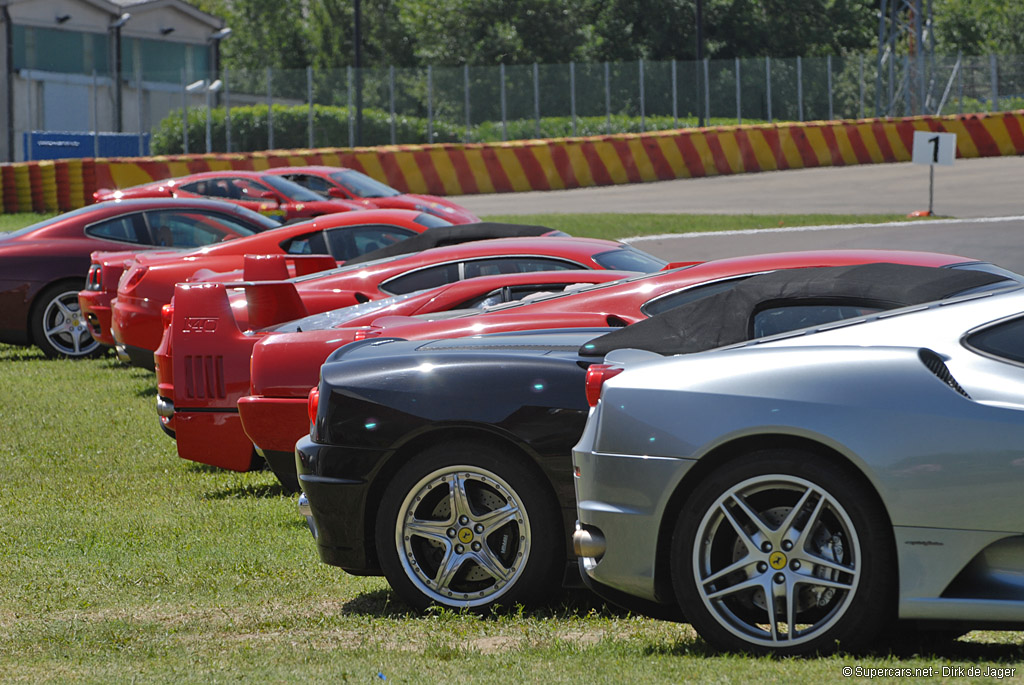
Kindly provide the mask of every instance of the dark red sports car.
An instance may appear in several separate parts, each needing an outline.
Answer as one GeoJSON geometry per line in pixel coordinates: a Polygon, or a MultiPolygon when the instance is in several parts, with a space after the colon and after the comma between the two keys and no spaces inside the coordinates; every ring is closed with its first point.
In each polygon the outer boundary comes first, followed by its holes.
{"type": "Polygon", "coordinates": [[[347,342],[380,336],[416,340],[463,337],[502,332],[562,328],[615,327],[631,324],[721,289],[727,289],[743,278],[777,269],[887,262],[940,267],[963,265],[966,269],[982,266],[969,258],[931,253],[876,250],[832,250],[773,254],[718,260],[565,293],[553,294],[539,300],[514,302],[483,312],[454,317],[390,317],[376,320],[371,326],[358,329],[328,328],[267,336],[254,346],[251,363],[251,392],[238,401],[239,416],[247,435],[276,471],[288,473],[288,465],[294,465],[293,449],[295,441],[309,430],[306,396],[317,381],[320,367],[331,352],[347,342]]]}
{"type": "Polygon", "coordinates": [[[406,209],[432,213],[456,224],[478,222],[479,218],[461,206],[443,197],[407,193],[403,193],[354,169],[326,166],[269,168],[266,173],[282,176],[325,197],[344,199],[369,208],[383,208],[406,209]]]}
{"type": "MultiPolygon", "coordinates": [[[[160,307],[170,302],[176,283],[207,278],[242,269],[246,254],[328,255],[338,263],[421,233],[432,227],[449,226],[448,222],[432,215],[404,210],[367,210],[358,212],[328,215],[309,221],[281,227],[276,230],[242,240],[176,255],[140,255],[125,272],[118,285],[117,297],[111,304],[111,333],[120,351],[136,365],[152,368],[152,352],[158,347],[162,331],[160,307]]],[[[227,280],[239,280],[240,272],[227,280]]]]}
{"type": "MultiPolygon", "coordinates": [[[[350,319],[348,309],[286,325],[282,330],[330,325],[323,321],[346,319],[349,325],[366,324],[388,315],[433,313],[440,317],[457,305],[466,305],[472,298],[488,296],[510,301],[517,299],[516,289],[550,290],[552,284],[594,283],[622,277],[623,272],[657,271],[666,263],[634,248],[613,241],[557,237],[486,240],[446,246],[350,266],[285,282],[245,284],[237,289],[223,283],[183,284],[177,287],[169,324],[156,357],[159,402],[164,427],[177,433],[180,456],[228,468],[246,469],[251,461],[252,447],[237,421],[236,400],[249,389],[249,357],[254,343],[263,336],[279,334],[277,323],[355,303],[360,319],[350,319]],[[419,295],[400,302],[381,299],[394,295],[405,295],[448,284],[490,278],[481,294],[478,285],[438,292],[423,303],[419,295]],[[588,275],[588,271],[615,271],[612,277],[588,275]],[[388,303],[379,310],[375,306],[379,301],[388,303]],[[507,288],[493,293],[503,283],[507,288]]],[[[338,329],[344,335],[351,329],[338,329]]]]}
{"type": "Polygon", "coordinates": [[[82,357],[98,351],[100,345],[92,337],[78,302],[78,293],[85,284],[92,251],[117,250],[134,252],[175,247],[197,247],[234,238],[241,238],[279,226],[277,222],[234,205],[201,199],[181,200],[165,198],[100,203],[69,212],[11,233],[0,233],[0,342],[24,345],[35,344],[49,356],[82,357]]]}
{"type": "Polygon", "coordinates": [[[281,176],[265,172],[237,171],[215,171],[162,180],[123,189],[99,189],[92,194],[96,201],[146,197],[205,197],[234,203],[256,212],[288,222],[312,218],[326,214],[366,209],[363,205],[338,198],[326,198],[281,176]]]}

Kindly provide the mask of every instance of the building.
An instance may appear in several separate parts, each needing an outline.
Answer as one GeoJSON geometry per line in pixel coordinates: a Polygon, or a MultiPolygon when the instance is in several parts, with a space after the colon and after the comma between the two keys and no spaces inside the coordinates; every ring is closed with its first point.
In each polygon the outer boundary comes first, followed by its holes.
{"type": "Polygon", "coordinates": [[[230,32],[220,18],[204,13],[183,0],[0,0],[0,48],[6,105],[0,114],[6,136],[0,137],[0,161],[26,160],[22,137],[26,131],[106,131],[145,132],[171,109],[181,108],[183,84],[205,79],[213,80],[218,67],[220,40],[230,32]]]}

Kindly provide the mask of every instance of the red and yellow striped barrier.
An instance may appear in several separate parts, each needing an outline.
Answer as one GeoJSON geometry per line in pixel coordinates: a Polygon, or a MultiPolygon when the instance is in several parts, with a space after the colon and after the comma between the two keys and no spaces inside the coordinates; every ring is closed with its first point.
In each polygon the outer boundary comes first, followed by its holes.
{"type": "Polygon", "coordinates": [[[258,170],[272,167],[322,164],[355,168],[402,191],[448,195],[559,189],[798,168],[910,161],[914,130],[957,133],[957,155],[964,158],[1024,154],[1024,111],[1004,113],[733,126],[592,137],[479,144],[413,145],[142,158],[66,160],[7,164],[0,166],[0,186],[4,212],[69,210],[86,205],[97,188],[120,188],[202,171],[219,170],[258,170]]]}

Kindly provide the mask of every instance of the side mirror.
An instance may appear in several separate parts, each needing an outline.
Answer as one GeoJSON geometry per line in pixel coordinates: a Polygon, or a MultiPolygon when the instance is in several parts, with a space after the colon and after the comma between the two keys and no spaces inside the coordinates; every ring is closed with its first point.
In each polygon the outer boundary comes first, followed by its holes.
{"type": "Polygon", "coordinates": [[[333,186],[328,188],[327,193],[329,197],[339,199],[349,199],[345,191],[338,187],[333,186]]]}

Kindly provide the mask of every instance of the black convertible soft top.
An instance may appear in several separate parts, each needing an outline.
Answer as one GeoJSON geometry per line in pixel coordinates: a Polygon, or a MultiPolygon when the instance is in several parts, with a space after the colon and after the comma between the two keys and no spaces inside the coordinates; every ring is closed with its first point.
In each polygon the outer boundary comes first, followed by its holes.
{"type": "Polygon", "coordinates": [[[419,234],[384,247],[347,260],[345,265],[362,263],[392,256],[419,252],[431,248],[482,240],[515,237],[530,237],[551,234],[564,236],[568,234],[546,226],[512,224],[493,222],[477,222],[468,224],[433,227],[419,234]]]}
{"type": "MultiPolygon", "coordinates": [[[[892,309],[939,300],[968,290],[1007,280],[1004,276],[977,270],[925,267],[888,263],[873,263],[853,266],[785,269],[747,278],[728,290],[717,292],[666,311],[651,318],[591,340],[579,349],[582,356],[602,356],[615,349],[635,348],[666,355],[699,352],[752,339],[754,315],[763,310],[784,305],[819,304],[886,309],[892,309]]],[[[794,325],[790,330],[808,325],[794,325]]]]}

